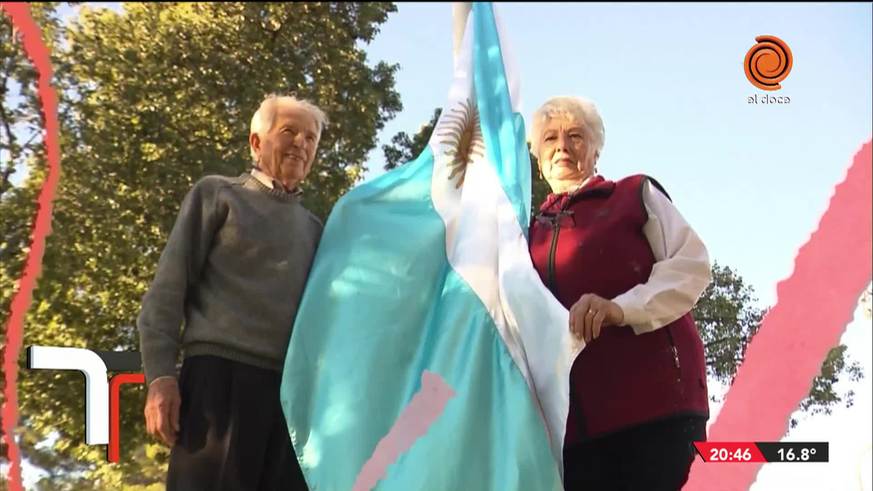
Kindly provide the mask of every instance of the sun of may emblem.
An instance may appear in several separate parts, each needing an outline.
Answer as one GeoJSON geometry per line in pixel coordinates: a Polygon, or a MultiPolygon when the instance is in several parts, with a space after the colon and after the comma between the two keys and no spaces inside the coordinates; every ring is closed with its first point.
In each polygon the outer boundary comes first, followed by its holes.
{"type": "Polygon", "coordinates": [[[454,187],[459,188],[463,185],[467,167],[472,161],[474,156],[483,157],[485,150],[477,107],[468,99],[460,102],[459,106],[452,107],[444,118],[437,134],[442,138],[439,143],[452,145],[445,153],[452,160],[447,164],[452,171],[448,178],[450,181],[459,175],[461,175],[454,187]]]}

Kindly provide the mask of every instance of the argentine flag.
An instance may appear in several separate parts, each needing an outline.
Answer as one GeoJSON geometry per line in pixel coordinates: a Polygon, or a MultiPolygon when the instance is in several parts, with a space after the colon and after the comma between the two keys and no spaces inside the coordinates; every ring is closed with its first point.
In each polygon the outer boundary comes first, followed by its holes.
{"type": "Polygon", "coordinates": [[[531,195],[530,163],[519,106],[518,85],[507,59],[506,43],[490,3],[474,3],[465,25],[448,99],[427,148],[415,160],[351,190],[335,206],[327,221],[293,330],[284,366],[281,400],[291,439],[310,489],[319,491],[378,490],[415,491],[508,491],[561,490],[561,456],[568,405],[569,370],[582,345],[568,333],[568,313],[542,284],[529,258],[527,242],[531,195]]]}

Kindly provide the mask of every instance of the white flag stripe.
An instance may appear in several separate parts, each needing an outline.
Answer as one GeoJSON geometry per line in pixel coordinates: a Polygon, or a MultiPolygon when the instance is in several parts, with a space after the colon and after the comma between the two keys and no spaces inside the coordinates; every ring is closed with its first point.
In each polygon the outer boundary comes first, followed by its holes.
{"type": "Polygon", "coordinates": [[[461,110],[466,100],[472,107],[476,105],[472,76],[472,49],[473,15],[469,15],[455,69],[455,75],[450,92],[450,102],[445,106],[431,138],[430,144],[434,155],[434,168],[432,186],[432,195],[436,211],[445,222],[447,260],[456,272],[461,276],[483,303],[496,326],[509,352],[531,389],[535,391],[518,334],[513,335],[508,327],[499,296],[498,236],[499,232],[496,217],[497,190],[503,191],[500,183],[487,178],[482,171],[491,165],[484,156],[480,158],[473,157],[467,166],[463,186],[456,188],[457,178],[449,180],[452,170],[448,167],[454,159],[446,153],[456,149],[455,145],[444,143],[441,135],[451,126],[449,118],[453,111],[461,110]]]}
{"type": "MultiPolygon", "coordinates": [[[[582,344],[568,330],[568,313],[543,284],[530,259],[527,242],[514,208],[505,192],[495,168],[485,155],[471,157],[460,189],[456,188],[458,176],[450,180],[454,158],[449,153],[456,148],[439,136],[453,125],[451,118],[453,111],[461,111],[464,100],[475,106],[474,88],[472,84],[472,16],[470,16],[456,62],[454,79],[447,104],[430,141],[434,156],[432,192],[435,209],[445,223],[447,259],[452,268],[459,274],[482,301],[493,321],[510,355],[527,382],[540,408],[549,436],[552,453],[561,468],[562,450],[569,400],[569,375],[572,362],[582,348],[582,344]]],[[[507,80],[512,96],[513,109],[518,111],[519,97],[518,80],[507,61],[510,57],[502,34],[500,40],[507,80]]]]}

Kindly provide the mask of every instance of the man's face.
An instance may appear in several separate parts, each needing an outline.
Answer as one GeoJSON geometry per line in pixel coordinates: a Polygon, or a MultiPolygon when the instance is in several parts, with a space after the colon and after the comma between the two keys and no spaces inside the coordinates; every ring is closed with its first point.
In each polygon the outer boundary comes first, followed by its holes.
{"type": "Polygon", "coordinates": [[[317,123],[311,115],[302,109],[293,107],[279,106],[273,126],[262,139],[253,137],[253,144],[259,153],[259,166],[261,170],[280,182],[289,190],[297,186],[308,174],[314,161],[319,137],[317,123]]]}

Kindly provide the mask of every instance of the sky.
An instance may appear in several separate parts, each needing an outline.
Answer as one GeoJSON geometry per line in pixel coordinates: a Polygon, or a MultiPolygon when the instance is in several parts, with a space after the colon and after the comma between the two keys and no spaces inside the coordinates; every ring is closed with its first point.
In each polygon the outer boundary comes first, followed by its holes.
{"type": "MultiPolygon", "coordinates": [[[[497,3],[497,7],[520,78],[525,118],[547,99],[557,95],[578,95],[594,100],[604,121],[606,138],[598,168],[605,177],[616,179],[635,173],[650,174],[666,187],[677,207],[707,245],[711,258],[736,270],[757,292],[760,307],[776,303],[776,283],[790,276],[796,251],[810,236],[855,153],[873,132],[873,71],[871,3],[863,4],[635,4],[497,3]],[[776,35],[789,45],[795,61],[778,95],[791,98],[788,104],[749,104],[748,97],[765,94],[746,79],[742,61],[758,35],[776,35]]],[[[382,173],[383,157],[380,147],[399,131],[414,133],[447,98],[452,72],[451,4],[445,3],[401,3],[366,50],[371,64],[381,60],[400,64],[396,86],[405,108],[382,130],[378,147],[369,156],[367,180],[382,173]]],[[[841,386],[856,391],[854,407],[837,409],[831,416],[800,416],[801,423],[788,438],[794,441],[830,441],[831,464],[767,464],[759,474],[753,491],[792,489],[871,489],[873,342],[871,323],[857,313],[841,342],[848,345],[850,358],[863,364],[865,379],[841,386]]],[[[853,267],[836,260],[834,268],[853,267]]]]}

